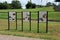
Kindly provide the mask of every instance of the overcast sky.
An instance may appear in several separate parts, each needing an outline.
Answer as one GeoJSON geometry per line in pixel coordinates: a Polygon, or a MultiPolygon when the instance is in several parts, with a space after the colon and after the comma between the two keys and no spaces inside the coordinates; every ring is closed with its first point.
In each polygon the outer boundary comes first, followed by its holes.
{"type": "MultiPolygon", "coordinates": [[[[51,2],[56,4],[54,1],[56,0],[42,0],[42,3],[41,0],[32,0],[32,3],[34,3],[38,5],[42,5],[40,4],[44,5],[48,2],[51,2]]],[[[22,7],[26,7],[25,6],[29,0],[19,0],[21,3],[22,7]]],[[[0,2],[8,1],[6,2],[11,3],[12,0],[0,0],[0,2]]]]}

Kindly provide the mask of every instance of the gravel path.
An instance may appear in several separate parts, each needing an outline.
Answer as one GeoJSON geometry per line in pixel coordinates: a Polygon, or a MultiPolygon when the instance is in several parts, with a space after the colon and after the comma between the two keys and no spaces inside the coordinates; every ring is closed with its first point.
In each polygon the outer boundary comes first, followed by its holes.
{"type": "Polygon", "coordinates": [[[38,39],[34,38],[22,37],[13,36],[5,35],[0,35],[0,40],[44,40],[42,39],[38,39]]]}

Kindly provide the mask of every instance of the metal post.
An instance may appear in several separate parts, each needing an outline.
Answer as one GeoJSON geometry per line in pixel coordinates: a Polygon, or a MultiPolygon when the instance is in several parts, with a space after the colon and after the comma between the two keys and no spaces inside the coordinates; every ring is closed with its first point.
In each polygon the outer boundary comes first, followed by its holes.
{"type": "Polygon", "coordinates": [[[8,30],[10,30],[10,26],[9,15],[9,11],[8,13],[8,30]]]}
{"type": "Polygon", "coordinates": [[[23,30],[23,12],[21,14],[22,18],[21,22],[22,20],[22,32],[23,30]]]}
{"type": "Polygon", "coordinates": [[[16,13],[16,31],[17,29],[17,11],[16,13]]]}
{"type": "Polygon", "coordinates": [[[38,12],[38,18],[37,29],[37,33],[39,33],[39,10],[38,12]]]}
{"type": "Polygon", "coordinates": [[[46,23],[46,33],[48,33],[48,10],[47,13],[46,20],[47,18],[46,23]]]}
{"type": "Polygon", "coordinates": [[[29,20],[30,24],[30,32],[31,30],[31,13],[30,11],[30,16],[29,20]]]}

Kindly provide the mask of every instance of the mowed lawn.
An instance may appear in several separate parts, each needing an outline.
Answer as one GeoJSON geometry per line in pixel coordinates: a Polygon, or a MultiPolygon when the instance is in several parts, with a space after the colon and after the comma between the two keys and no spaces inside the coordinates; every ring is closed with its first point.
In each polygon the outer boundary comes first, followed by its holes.
{"type": "Polygon", "coordinates": [[[37,33],[37,21],[32,21],[31,30],[30,32],[29,30],[29,26],[28,22],[24,22],[24,27],[23,28],[24,32],[21,31],[21,26],[22,28],[21,24],[21,20],[18,20],[18,27],[17,25],[18,29],[16,31],[15,28],[16,30],[15,23],[16,22],[11,22],[11,26],[10,29],[12,30],[8,31],[7,28],[8,30],[8,20],[6,19],[0,19],[0,34],[4,34],[17,36],[29,37],[33,37],[38,38],[51,40],[60,40],[60,22],[49,22],[48,25],[48,33],[44,33],[46,32],[45,29],[46,31],[46,27],[45,23],[40,23],[39,30],[40,28],[39,32],[40,30],[40,33],[37,33]]]}
{"type": "MultiPolygon", "coordinates": [[[[48,20],[60,20],[60,12],[56,12],[52,11],[53,12],[48,11],[48,20]]],[[[0,19],[7,19],[8,17],[8,12],[6,13],[0,13],[0,19]]],[[[33,13],[35,12],[31,12],[31,19],[37,19],[38,17],[38,12],[33,13]]],[[[17,19],[21,19],[22,18],[21,13],[22,12],[18,13],[17,14],[17,19]]]]}
{"type": "Polygon", "coordinates": [[[46,29],[46,25],[45,24],[47,23],[38,23],[40,24],[39,27],[39,32],[41,33],[37,33],[37,21],[33,21],[32,19],[31,26],[31,31],[29,31],[29,23],[28,22],[24,22],[24,24],[23,28],[24,32],[20,31],[22,30],[21,27],[22,29],[22,24],[20,23],[22,23],[20,19],[21,19],[21,12],[24,11],[31,11],[31,18],[33,19],[37,19],[37,15],[38,17],[37,12],[39,11],[43,11],[41,10],[45,11],[49,11],[48,14],[48,20],[60,20],[60,12],[54,12],[53,7],[46,7],[48,8],[44,7],[43,8],[35,9],[9,9],[3,10],[5,9],[1,10],[0,11],[0,34],[4,34],[18,36],[29,37],[38,38],[52,40],[60,40],[60,22],[48,22],[48,33],[44,33],[47,31],[45,31],[46,29]],[[8,31],[7,28],[8,30],[8,18],[7,20],[8,16],[7,12],[8,12],[9,11],[15,11],[20,13],[17,13],[17,19],[18,17],[17,24],[18,22],[17,29],[18,30],[14,30],[16,29],[15,22],[11,22],[10,27],[11,25],[10,29],[12,30],[8,31]],[[2,14],[2,12],[3,12],[3,13],[2,14]]]}

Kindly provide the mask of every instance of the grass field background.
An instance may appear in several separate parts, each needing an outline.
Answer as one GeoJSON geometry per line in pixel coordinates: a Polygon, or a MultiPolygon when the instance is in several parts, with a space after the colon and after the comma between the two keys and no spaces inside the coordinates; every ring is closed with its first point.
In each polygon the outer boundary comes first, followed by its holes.
{"type": "Polygon", "coordinates": [[[51,22],[49,21],[48,24],[48,33],[45,33],[46,28],[46,24],[45,26],[46,23],[40,23],[39,27],[40,26],[39,28],[40,30],[39,29],[40,33],[37,33],[37,21],[34,21],[32,20],[31,25],[31,29],[33,30],[29,31],[29,23],[28,22],[24,22],[24,29],[23,27],[24,31],[23,33],[21,30],[21,26],[22,28],[21,21],[22,20],[17,20],[18,26],[18,30],[15,30],[16,26],[15,28],[15,22],[11,22],[11,24],[9,25],[11,25],[10,29],[12,29],[10,31],[6,30],[8,29],[8,18],[7,20],[8,16],[8,12],[7,14],[8,11],[13,11],[20,12],[20,13],[17,13],[17,18],[20,19],[21,18],[21,12],[23,11],[31,11],[32,13],[31,12],[31,17],[32,19],[37,19],[37,11],[43,11],[41,10],[45,11],[49,11],[48,14],[48,20],[55,20],[60,20],[60,12],[54,12],[53,7],[46,7],[48,8],[42,7],[44,8],[34,9],[9,9],[3,10],[5,9],[0,10],[0,34],[12,35],[17,36],[29,37],[38,38],[52,40],[60,40],[60,22],[51,22]],[[2,12],[3,12],[3,13],[2,14],[2,12]]]}
{"type": "Polygon", "coordinates": [[[42,7],[42,8],[30,9],[5,9],[7,10],[1,9],[0,12],[0,18],[5,19],[3,18],[8,18],[7,15],[8,17],[8,13],[9,11],[13,11],[17,12],[17,18],[21,18],[21,12],[24,11],[31,11],[31,16],[32,14],[31,18],[33,19],[36,18],[37,20],[37,15],[38,11],[48,11],[48,20],[60,20],[60,12],[55,12],[53,8],[54,7],[42,7]],[[3,12],[3,13],[2,14],[2,12],[3,12]]]}

